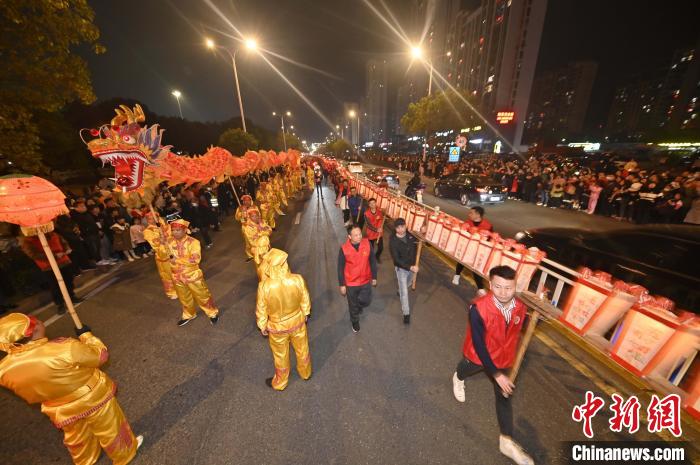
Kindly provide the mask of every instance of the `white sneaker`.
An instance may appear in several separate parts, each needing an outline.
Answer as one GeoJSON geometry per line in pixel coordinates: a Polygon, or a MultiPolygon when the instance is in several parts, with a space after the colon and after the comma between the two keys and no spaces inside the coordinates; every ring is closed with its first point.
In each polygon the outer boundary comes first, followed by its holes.
{"type": "Polygon", "coordinates": [[[500,452],[514,461],[517,465],[534,465],[533,459],[523,450],[521,446],[508,436],[500,435],[499,440],[500,452]]]}
{"type": "Polygon", "coordinates": [[[134,254],[133,258],[134,257],[136,259],[141,259],[142,257],[138,255],[134,254]]]}
{"type": "Polygon", "coordinates": [[[460,402],[464,403],[466,399],[465,392],[465,385],[463,380],[459,380],[455,371],[452,378],[453,386],[453,393],[456,400],[460,402]]]}
{"type": "Polygon", "coordinates": [[[133,262],[135,260],[130,256],[127,257],[127,258],[129,262],[133,262]]]}
{"type": "Polygon", "coordinates": [[[457,285],[459,285],[460,281],[460,275],[454,275],[453,279],[452,280],[452,284],[457,285]]]}
{"type": "Polygon", "coordinates": [[[142,435],[140,435],[136,437],[137,445],[137,450],[140,448],[144,440],[144,436],[142,435]]]}
{"type": "Polygon", "coordinates": [[[102,259],[103,260],[98,261],[96,264],[100,266],[104,266],[112,264],[112,262],[111,261],[102,259]]]}

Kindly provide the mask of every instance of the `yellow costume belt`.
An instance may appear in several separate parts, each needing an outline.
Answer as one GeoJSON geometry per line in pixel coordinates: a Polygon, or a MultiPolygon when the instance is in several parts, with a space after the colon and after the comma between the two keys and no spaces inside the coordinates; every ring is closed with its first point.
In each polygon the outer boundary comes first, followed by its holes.
{"type": "Polygon", "coordinates": [[[49,407],[57,407],[74,401],[84,396],[93,390],[99,382],[101,378],[101,374],[100,370],[95,370],[93,374],[86,384],[69,394],[60,398],[44,402],[43,404],[49,407]]]}

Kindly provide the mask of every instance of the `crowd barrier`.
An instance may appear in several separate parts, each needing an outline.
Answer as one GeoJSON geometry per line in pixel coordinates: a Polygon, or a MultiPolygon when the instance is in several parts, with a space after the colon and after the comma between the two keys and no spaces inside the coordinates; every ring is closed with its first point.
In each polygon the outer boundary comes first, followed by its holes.
{"type": "Polygon", "coordinates": [[[660,394],[680,394],[685,411],[700,420],[700,363],[695,362],[700,346],[700,318],[692,312],[675,309],[673,301],[659,296],[652,296],[641,286],[616,280],[609,274],[584,268],[574,270],[546,258],[545,253],[535,248],[528,248],[512,239],[502,238],[498,234],[467,227],[466,222],[396,192],[381,188],[376,183],[338,167],[341,173],[364,199],[375,198],[379,207],[390,219],[403,218],[409,231],[419,239],[430,244],[441,253],[488,280],[488,272],[493,266],[508,265],[516,270],[516,289],[531,308],[545,309],[549,316],[556,319],[560,327],[574,335],[592,351],[596,351],[660,394]]]}

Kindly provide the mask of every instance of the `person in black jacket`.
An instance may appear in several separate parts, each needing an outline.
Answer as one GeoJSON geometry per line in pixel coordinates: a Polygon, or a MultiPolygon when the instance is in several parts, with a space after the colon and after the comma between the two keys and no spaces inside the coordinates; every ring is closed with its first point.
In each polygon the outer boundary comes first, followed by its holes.
{"type": "Polygon", "coordinates": [[[404,218],[398,218],[395,222],[395,233],[391,236],[389,245],[392,258],[394,263],[398,284],[398,291],[402,309],[404,324],[410,324],[410,313],[408,289],[412,282],[414,274],[418,272],[419,268],[415,265],[417,252],[416,239],[406,231],[406,224],[404,218]]]}
{"type": "Polygon", "coordinates": [[[90,255],[90,258],[96,262],[101,262],[103,259],[100,252],[100,238],[99,234],[100,230],[94,217],[89,213],[85,202],[80,201],[75,204],[74,210],[70,213],[71,218],[79,228],[81,236],[90,255]]]}

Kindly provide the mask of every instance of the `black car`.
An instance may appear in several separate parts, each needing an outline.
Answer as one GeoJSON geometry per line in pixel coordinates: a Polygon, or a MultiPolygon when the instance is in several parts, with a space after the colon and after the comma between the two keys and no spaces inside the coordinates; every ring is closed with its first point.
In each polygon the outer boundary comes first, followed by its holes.
{"type": "Polygon", "coordinates": [[[376,183],[380,182],[386,178],[389,188],[394,189],[399,189],[400,185],[399,175],[392,170],[384,168],[375,168],[370,170],[366,173],[366,177],[376,183]]]}
{"type": "Polygon", "coordinates": [[[700,255],[700,229],[696,226],[674,225],[656,225],[601,232],[596,232],[565,228],[546,228],[521,231],[515,238],[529,247],[533,246],[545,251],[549,259],[574,269],[581,266],[610,273],[615,278],[644,286],[652,294],[666,297],[676,302],[676,307],[700,313],[700,274],[696,260],[700,255]]]}
{"type": "Polygon", "coordinates": [[[505,201],[507,196],[507,188],[503,186],[500,182],[492,178],[484,176],[465,174],[456,174],[438,179],[435,183],[434,189],[434,193],[437,197],[454,198],[459,199],[462,205],[469,205],[473,203],[501,203],[505,201]]]}

